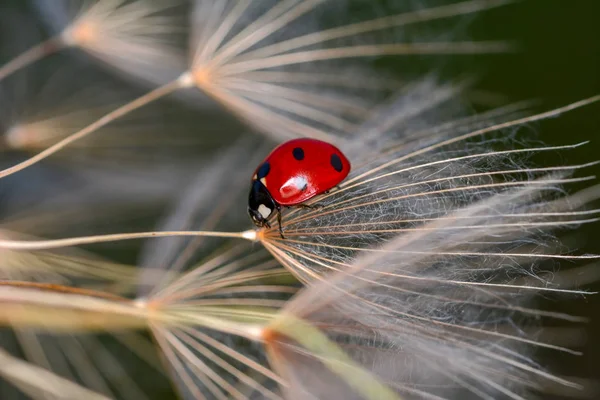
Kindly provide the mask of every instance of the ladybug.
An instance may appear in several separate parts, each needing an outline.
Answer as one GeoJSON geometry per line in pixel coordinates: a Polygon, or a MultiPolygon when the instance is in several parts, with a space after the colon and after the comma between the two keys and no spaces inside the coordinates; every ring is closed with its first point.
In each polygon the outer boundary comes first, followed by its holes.
{"type": "Polygon", "coordinates": [[[346,178],[350,171],[350,163],[346,157],[338,148],[331,144],[323,141],[307,138],[289,140],[275,148],[258,167],[253,175],[248,205],[248,213],[256,226],[271,228],[269,220],[276,212],[281,237],[283,238],[281,223],[281,206],[298,206],[308,208],[314,207],[302,204],[308,200],[333,188],[346,178]]]}

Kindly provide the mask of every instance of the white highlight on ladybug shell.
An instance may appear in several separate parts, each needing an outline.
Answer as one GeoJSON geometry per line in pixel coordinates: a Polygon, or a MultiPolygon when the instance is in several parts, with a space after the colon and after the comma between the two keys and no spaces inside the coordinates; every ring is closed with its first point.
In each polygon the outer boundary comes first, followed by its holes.
{"type": "Polygon", "coordinates": [[[272,210],[263,204],[260,204],[258,208],[258,212],[260,213],[263,218],[267,219],[270,215],[272,212],[272,210]]]}
{"type": "Polygon", "coordinates": [[[295,176],[286,181],[281,187],[280,190],[281,195],[283,198],[287,198],[297,194],[301,191],[306,187],[307,187],[308,183],[307,179],[303,176],[295,176]]]}

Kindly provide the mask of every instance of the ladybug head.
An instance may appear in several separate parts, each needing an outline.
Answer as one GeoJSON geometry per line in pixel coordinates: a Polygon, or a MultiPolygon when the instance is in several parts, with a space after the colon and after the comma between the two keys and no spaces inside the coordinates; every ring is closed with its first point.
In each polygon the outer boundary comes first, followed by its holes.
{"type": "Polygon", "coordinates": [[[267,188],[258,180],[253,180],[249,196],[248,212],[254,224],[259,227],[264,227],[271,228],[268,220],[279,206],[273,199],[267,188]]]}

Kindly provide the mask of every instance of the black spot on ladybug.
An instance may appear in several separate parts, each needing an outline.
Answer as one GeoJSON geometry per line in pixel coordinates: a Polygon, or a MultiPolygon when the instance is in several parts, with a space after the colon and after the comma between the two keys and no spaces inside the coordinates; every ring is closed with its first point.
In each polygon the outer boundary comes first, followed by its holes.
{"type": "Polygon", "coordinates": [[[342,159],[335,153],[331,155],[330,162],[333,168],[338,172],[342,172],[343,168],[342,159]]]}
{"type": "Polygon", "coordinates": [[[298,147],[297,147],[293,149],[292,152],[293,155],[296,160],[300,161],[304,159],[304,152],[302,148],[298,147]]]}
{"type": "Polygon", "coordinates": [[[270,166],[269,162],[266,162],[262,164],[257,171],[257,179],[259,180],[267,176],[270,170],[270,166]]]}

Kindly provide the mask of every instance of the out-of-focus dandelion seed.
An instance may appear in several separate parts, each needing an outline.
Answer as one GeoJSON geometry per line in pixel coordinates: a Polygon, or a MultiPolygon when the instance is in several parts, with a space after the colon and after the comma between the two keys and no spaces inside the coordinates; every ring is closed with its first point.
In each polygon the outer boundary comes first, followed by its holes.
{"type": "MultiPolygon", "coordinates": [[[[118,365],[115,355],[103,349],[106,339],[99,340],[92,335],[66,334],[64,324],[59,335],[53,336],[44,328],[45,312],[41,309],[3,299],[2,326],[8,325],[13,328],[12,334],[3,329],[0,333],[0,341],[5,349],[19,348],[28,360],[43,368],[50,370],[72,381],[79,381],[111,398],[115,398],[108,387],[117,382],[125,393],[135,393],[130,398],[145,398],[136,396],[140,392],[118,365]],[[103,377],[90,367],[96,364],[105,371],[111,371],[106,381],[115,380],[112,384],[106,384],[103,377]],[[37,328],[28,328],[25,319],[41,321],[37,328]],[[9,313],[17,313],[23,320],[11,318],[9,313]]],[[[70,293],[86,297],[102,292],[107,299],[119,299],[134,292],[136,287],[138,271],[133,267],[116,263],[79,249],[61,249],[48,251],[28,252],[0,251],[0,291],[15,290],[31,293],[30,299],[40,292],[55,291],[59,297],[70,293]]],[[[70,205],[67,199],[48,195],[36,202],[19,200],[19,205],[28,209],[23,215],[16,212],[8,205],[2,219],[0,236],[4,238],[32,238],[18,231],[31,231],[54,235],[63,235],[65,231],[71,231],[68,221],[86,221],[92,226],[95,218],[106,218],[107,213],[117,215],[121,207],[107,199],[111,198],[85,187],[67,191],[77,202],[70,205]],[[102,203],[103,211],[89,212],[95,208],[89,197],[102,203]]],[[[127,332],[115,332],[116,342],[125,342],[143,356],[144,360],[153,358],[153,347],[142,338],[127,332]]],[[[47,388],[41,387],[36,398],[44,399],[65,385],[57,381],[56,386],[51,382],[47,382],[47,388]]],[[[59,317],[68,328],[68,319],[77,311],[70,311],[59,317]]],[[[33,377],[29,385],[36,385],[38,380],[49,376],[40,373],[33,377]]],[[[98,176],[98,191],[106,183],[98,176]]],[[[91,315],[87,325],[92,326],[96,320],[91,315]]],[[[138,189],[144,185],[144,181],[139,181],[138,189]]],[[[151,365],[159,363],[155,356],[151,365]]],[[[60,184],[54,183],[55,188],[60,190],[60,184]]],[[[31,390],[25,387],[25,392],[31,394],[31,390]]]]}
{"type": "MultiPolygon", "coordinates": [[[[184,88],[196,87],[252,125],[280,140],[285,138],[303,136],[325,139],[332,142],[364,117],[370,105],[360,103],[361,95],[351,100],[347,92],[327,93],[326,87],[341,88],[339,79],[331,80],[332,72],[323,74],[327,67],[324,62],[337,62],[334,71],[339,76],[340,61],[387,55],[486,53],[509,50],[506,43],[476,42],[381,43],[359,44],[351,43],[368,34],[411,24],[464,15],[507,4],[512,0],[472,0],[454,4],[369,20],[324,30],[317,28],[312,32],[298,34],[289,24],[299,24],[301,31],[314,24],[305,24],[304,18],[309,18],[319,7],[329,3],[322,1],[299,2],[295,1],[255,3],[251,2],[218,2],[198,1],[193,15],[192,54],[189,69],[176,79],[113,111],[27,160],[0,172],[0,178],[19,171],[42,160],[115,120],[158,99],[184,88]],[[305,71],[301,69],[314,64],[316,71],[305,71]],[[257,16],[252,14],[263,7],[267,10],[257,16]],[[246,15],[253,17],[250,23],[246,23],[246,15]],[[336,41],[341,44],[329,45],[336,41]]],[[[101,16],[113,16],[126,9],[129,17],[130,7],[139,3],[105,2],[90,8],[101,16]]],[[[68,36],[87,40],[89,27],[84,24],[81,36],[72,32],[68,36]]],[[[90,32],[95,33],[96,29],[93,23],[90,32]]]]}
{"type": "MultiPolygon", "coordinates": [[[[67,137],[71,133],[84,128],[117,107],[131,97],[131,92],[107,78],[83,69],[70,66],[63,66],[58,70],[48,73],[44,70],[33,69],[0,84],[0,128],[2,132],[0,149],[14,152],[37,153],[67,137]],[[76,82],[71,78],[78,75],[76,82]]],[[[215,128],[209,120],[200,130],[190,133],[181,119],[189,119],[191,113],[164,111],[164,104],[158,103],[123,117],[111,125],[104,127],[99,135],[86,137],[72,145],[72,150],[61,153],[66,161],[85,160],[89,163],[102,162],[109,158],[111,163],[119,162],[131,164],[142,163],[149,158],[154,165],[160,156],[170,156],[176,150],[201,143],[210,148],[212,141],[202,140],[204,136],[210,135],[215,128]],[[140,152],[139,147],[145,147],[148,151],[140,152]],[[164,134],[168,129],[169,135],[164,134]]],[[[185,160],[178,151],[178,159],[185,160]]]]}
{"type": "MultiPolygon", "coordinates": [[[[2,260],[0,267],[0,280],[7,281],[38,282],[72,285],[83,283],[88,287],[96,287],[126,293],[130,293],[137,283],[137,272],[128,266],[113,263],[80,250],[35,252],[17,252],[3,249],[0,253],[2,260]]],[[[0,237],[4,239],[14,239],[28,237],[14,232],[4,230],[0,232],[0,237]]]]}
{"type": "MultiPolygon", "coordinates": [[[[245,209],[238,204],[244,204],[247,198],[246,186],[248,182],[248,177],[245,172],[251,170],[258,161],[260,156],[258,151],[252,150],[261,148],[249,138],[232,144],[229,149],[219,152],[205,161],[205,165],[200,167],[172,205],[168,213],[159,224],[160,230],[170,231],[188,229],[207,231],[218,229],[239,229],[240,221],[246,221],[245,209]],[[248,158],[249,153],[257,156],[248,158]]],[[[170,274],[180,270],[196,257],[199,250],[207,245],[207,237],[181,238],[166,238],[159,241],[146,241],[140,256],[139,265],[144,268],[141,276],[140,289],[143,291],[149,287],[162,287],[159,282],[146,280],[143,275],[147,272],[156,277],[156,269],[166,271],[170,274]]],[[[140,292],[139,295],[146,296],[147,292],[140,292]]],[[[216,246],[214,239],[210,245],[216,246]]],[[[263,152],[268,150],[263,146],[263,152]]]]}
{"type": "Polygon", "coordinates": [[[178,4],[177,2],[135,0],[137,1],[113,0],[102,0],[93,2],[69,1],[57,2],[35,1],[34,5],[46,19],[51,28],[57,32],[55,36],[33,47],[0,68],[0,81],[16,71],[44,57],[68,47],[74,47],[82,50],[111,67],[132,77],[165,82],[163,74],[169,68],[177,68],[177,55],[173,52],[174,36],[179,29],[175,19],[164,12],[178,4]]]}
{"type": "MultiPolygon", "coordinates": [[[[33,79],[40,77],[28,73],[20,75],[13,80],[0,83],[2,91],[0,98],[2,108],[3,148],[31,152],[40,151],[63,138],[70,132],[81,129],[114,108],[113,104],[123,97],[116,87],[110,88],[110,84],[103,82],[102,88],[92,77],[84,71],[68,67],[64,67],[50,75],[41,86],[33,79]],[[85,89],[78,88],[71,90],[72,78],[75,74],[81,78],[80,82],[86,85],[85,89]]],[[[87,147],[84,142],[81,147],[87,147]]]]}
{"type": "Polygon", "coordinates": [[[137,109],[171,93],[181,87],[176,80],[175,82],[160,87],[153,91],[106,114],[99,119],[87,126],[55,143],[51,146],[33,156],[28,159],[13,166],[0,171],[0,178],[8,176],[31,166],[65,148],[69,145],[97,130],[137,109]]]}
{"type": "Polygon", "coordinates": [[[239,244],[197,265],[185,274],[171,277],[167,283],[148,297],[131,299],[105,292],[69,286],[10,281],[0,282],[0,324],[12,326],[26,355],[33,361],[48,369],[59,369],[64,376],[111,397],[115,388],[121,398],[146,398],[136,382],[122,379],[128,375],[122,366],[116,366],[117,358],[102,347],[95,335],[102,333],[114,334],[114,339],[144,359],[152,358],[153,351],[145,348],[144,339],[136,332],[150,329],[167,363],[167,369],[173,372],[173,380],[197,398],[204,398],[198,394],[204,392],[217,398],[226,394],[240,399],[240,388],[236,388],[236,383],[261,394],[266,398],[279,399],[277,384],[286,384],[269,369],[264,358],[256,358],[260,353],[253,344],[260,341],[263,328],[296,289],[288,285],[290,275],[265,252],[251,254],[249,244],[239,244]],[[59,367],[65,362],[77,369],[77,376],[67,373],[59,367]],[[120,378],[103,371],[103,365],[122,370],[120,378]],[[59,357],[51,350],[59,344],[64,356],[59,357]],[[232,339],[238,343],[246,342],[245,346],[233,347],[228,344],[232,339]],[[107,364],[97,362],[103,357],[113,359],[107,364]],[[93,359],[87,354],[95,347],[93,359]],[[252,375],[257,373],[261,375],[260,380],[252,375]]]}
{"type": "MultiPolygon", "coordinates": [[[[278,386],[286,383],[271,371],[259,345],[263,328],[297,289],[289,284],[298,282],[265,251],[253,252],[250,243],[226,244],[214,250],[214,243],[202,243],[197,240],[179,243],[172,239],[165,244],[159,243],[159,252],[154,251],[155,242],[144,247],[141,258],[144,268],[139,271],[139,288],[115,284],[122,279],[129,281],[125,267],[107,262],[102,270],[94,264],[76,271],[77,279],[56,284],[9,281],[0,283],[0,303],[7,306],[0,309],[0,321],[12,327],[27,359],[106,395],[137,399],[145,396],[133,382],[113,382],[106,373],[106,364],[99,363],[100,356],[111,357],[107,349],[101,347],[95,335],[105,332],[145,360],[155,354],[137,332],[144,329],[151,331],[163,357],[166,367],[180,391],[198,398],[221,398],[226,395],[235,399],[258,392],[263,398],[280,399],[278,386]],[[61,360],[86,374],[71,375],[61,367],[61,360]],[[53,354],[52,348],[57,346],[70,357],[64,359],[53,354]],[[207,247],[211,253],[197,261],[189,252],[204,254],[207,247]]],[[[245,141],[208,161],[201,178],[191,182],[194,187],[200,183],[200,192],[191,190],[179,201],[174,203],[173,212],[164,222],[172,228],[195,227],[213,228],[240,218],[227,218],[228,204],[238,198],[243,185],[231,185],[233,174],[246,178],[243,166],[249,162],[239,155],[249,149],[249,142],[245,141]],[[211,200],[206,197],[223,197],[221,206],[199,211],[197,206],[211,200]],[[218,182],[229,185],[215,187],[218,182]]],[[[58,259],[55,269],[68,268],[70,263],[58,259]]],[[[113,366],[114,360],[109,368],[123,370],[124,366],[113,366]]],[[[23,255],[42,253],[17,252],[23,255]]]]}
{"type": "MultiPolygon", "coordinates": [[[[131,352],[138,355],[152,366],[159,363],[151,344],[138,331],[144,328],[144,311],[132,308],[126,298],[106,292],[68,286],[9,281],[2,281],[0,285],[0,301],[3,305],[0,315],[0,323],[13,329],[15,340],[28,360],[67,379],[81,384],[110,398],[148,398],[136,382],[132,380],[119,361],[124,354],[117,355],[104,346],[111,342],[113,350],[117,344],[127,345],[131,352]],[[112,334],[101,339],[97,334],[105,332],[112,334]]],[[[43,391],[38,398],[44,398],[43,391]]],[[[4,347],[7,342],[3,340],[4,347]]]]}
{"type": "Polygon", "coordinates": [[[24,393],[34,398],[48,398],[48,395],[58,399],[77,398],[84,398],[94,400],[107,400],[109,398],[80,386],[49,371],[21,360],[12,356],[4,350],[0,349],[0,376],[4,379],[10,382],[24,393]]]}
{"type": "MultiPolygon", "coordinates": [[[[175,166],[136,169],[131,165],[128,171],[112,171],[105,166],[99,169],[88,167],[69,174],[45,166],[24,172],[24,181],[7,181],[0,191],[2,210],[0,214],[0,236],[4,239],[31,239],[43,237],[64,237],[66,232],[85,234],[97,233],[120,226],[124,228],[139,225],[138,219],[147,218],[172,201],[186,176],[185,170],[175,166]]],[[[129,293],[138,283],[137,272],[129,267],[115,272],[115,263],[78,249],[62,249],[46,251],[22,252],[0,249],[0,279],[65,284],[85,283],[87,287],[109,290],[105,285],[110,281],[110,290],[121,293],[129,293]]]]}
{"type": "Polygon", "coordinates": [[[289,273],[264,253],[245,255],[249,248],[245,245],[234,247],[197,267],[156,293],[149,300],[153,309],[167,313],[175,318],[174,324],[152,323],[152,331],[166,358],[173,373],[173,380],[194,398],[204,398],[201,393],[211,398],[246,398],[242,393],[241,386],[258,393],[262,398],[279,399],[277,385],[285,385],[285,381],[271,371],[256,344],[262,340],[261,332],[285,301],[296,289],[287,285],[289,273]],[[225,263],[233,255],[238,261],[225,263]],[[228,344],[238,342],[235,347],[228,344]]]}
{"type": "MultiPolygon", "coordinates": [[[[73,19],[57,16],[58,25],[63,24],[61,33],[29,51],[0,68],[0,79],[34,61],[65,46],[77,46],[114,67],[137,76],[152,75],[154,69],[164,66],[171,67],[171,63],[179,58],[171,53],[167,39],[160,39],[178,26],[171,17],[159,14],[167,9],[174,6],[173,2],[151,2],[143,1],[127,2],[119,0],[104,0],[93,3],[80,4],[79,14],[73,19]]],[[[22,169],[39,161],[94,131],[140,107],[149,103],[179,88],[180,84],[172,83],[161,87],[145,96],[110,112],[84,128],[80,128],[75,134],[68,136],[68,132],[61,132],[62,139],[35,156],[8,170],[2,171],[0,175],[5,176],[22,169]]],[[[38,139],[42,136],[55,136],[56,130],[43,131],[39,126],[18,125],[9,129],[7,138],[9,145],[18,146],[31,143],[31,134],[35,133],[38,139]]],[[[50,14],[55,14],[60,5],[56,3],[39,2],[39,6],[50,14]]],[[[164,82],[171,79],[158,80],[164,82]]]]}
{"type": "MultiPolygon", "coordinates": [[[[507,44],[502,43],[453,42],[441,43],[391,43],[374,42],[371,34],[409,25],[458,16],[504,5],[511,1],[468,1],[383,17],[325,29],[312,29],[307,21],[316,13],[330,5],[328,1],[242,2],[229,1],[217,2],[198,0],[196,4],[192,20],[191,65],[187,74],[187,84],[198,88],[247,122],[279,141],[301,136],[319,138],[328,141],[351,128],[364,117],[371,105],[366,102],[364,90],[368,90],[372,75],[345,75],[354,59],[390,55],[483,53],[508,50],[507,44]]],[[[380,85],[370,89],[380,90],[386,86],[380,85]]]]}

